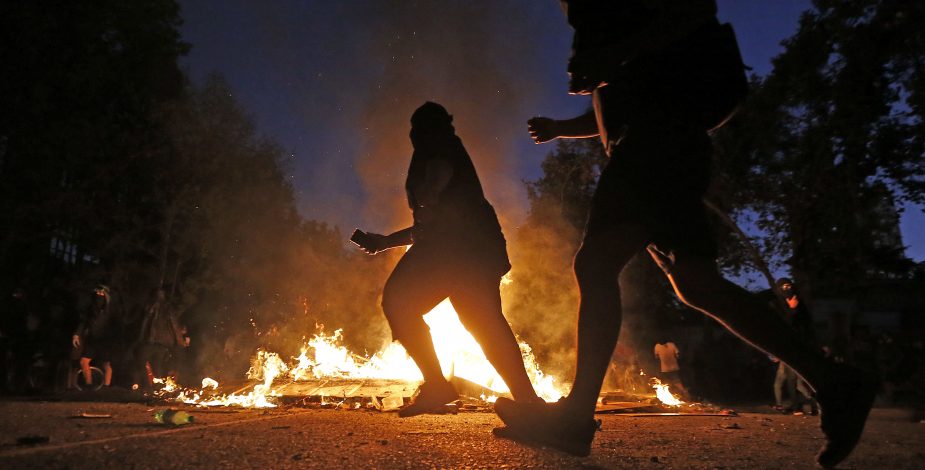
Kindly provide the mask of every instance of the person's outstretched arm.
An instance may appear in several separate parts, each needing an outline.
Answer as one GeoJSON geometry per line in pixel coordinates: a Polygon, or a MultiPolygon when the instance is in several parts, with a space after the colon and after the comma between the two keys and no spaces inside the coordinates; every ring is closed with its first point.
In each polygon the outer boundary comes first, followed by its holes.
{"type": "Polygon", "coordinates": [[[425,225],[436,216],[436,208],[439,203],[440,195],[449,183],[453,173],[451,165],[446,160],[435,158],[427,164],[423,185],[415,189],[416,202],[418,206],[415,210],[415,225],[400,230],[387,235],[372,233],[367,233],[359,245],[368,254],[374,254],[389,249],[413,244],[415,235],[422,235],[421,224],[425,225]]]}
{"type": "Polygon", "coordinates": [[[593,109],[587,112],[574,118],[563,120],[558,120],[542,117],[535,117],[528,120],[528,131],[536,144],[542,144],[558,138],[587,138],[600,136],[595,116],[593,109]]]}
{"type": "Polygon", "coordinates": [[[355,243],[367,254],[372,255],[396,247],[410,245],[413,243],[412,232],[413,227],[408,227],[386,235],[375,233],[363,233],[361,237],[350,239],[355,243]]]}

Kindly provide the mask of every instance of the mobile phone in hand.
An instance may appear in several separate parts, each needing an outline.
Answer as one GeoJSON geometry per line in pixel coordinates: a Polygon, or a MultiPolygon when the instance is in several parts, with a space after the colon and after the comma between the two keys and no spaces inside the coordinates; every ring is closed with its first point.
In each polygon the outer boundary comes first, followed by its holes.
{"type": "Polygon", "coordinates": [[[369,236],[366,232],[356,229],[355,230],[349,240],[360,247],[365,249],[370,247],[371,241],[369,236]]]}

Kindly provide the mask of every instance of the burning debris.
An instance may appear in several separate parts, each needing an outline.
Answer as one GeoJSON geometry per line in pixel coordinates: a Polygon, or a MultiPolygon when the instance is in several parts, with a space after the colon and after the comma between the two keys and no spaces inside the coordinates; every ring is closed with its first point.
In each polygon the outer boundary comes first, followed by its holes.
{"type": "Polygon", "coordinates": [[[654,377],[650,381],[658,399],[660,401],[666,406],[677,407],[685,403],[672,394],[669,389],[669,385],[662,383],[658,378],[654,377]]]}
{"type": "MultiPolygon", "coordinates": [[[[153,379],[161,388],[153,394],[161,399],[202,407],[274,408],[282,405],[305,406],[335,409],[393,411],[400,408],[412,398],[422,379],[419,369],[400,344],[395,342],[369,357],[354,353],[344,346],[343,331],[339,329],[328,335],[319,324],[318,332],[305,342],[298,355],[287,362],[276,352],[258,350],[254,356],[247,377],[251,383],[229,393],[213,378],[204,378],[199,389],[183,389],[170,377],[153,379]]],[[[435,346],[443,371],[460,395],[460,400],[447,408],[447,414],[462,411],[489,411],[499,396],[509,395],[508,387],[487,360],[479,345],[461,324],[450,302],[445,300],[424,317],[432,336],[440,339],[435,346]]],[[[652,376],[648,381],[654,393],[644,394],[621,392],[603,393],[597,410],[608,413],[710,413],[719,411],[707,405],[685,402],[670,391],[670,385],[652,376]]],[[[547,401],[557,401],[564,393],[554,378],[542,372],[528,344],[519,342],[528,375],[538,394],[547,401]]]]}
{"type": "MultiPolygon", "coordinates": [[[[164,399],[203,407],[220,406],[236,406],[250,408],[270,408],[285,403],[349,409],[374,409],[389,411],[409,399],[422,380],[420,371],[401,345],[394,342],[372,356],[362,356],[349,351],[343,344],[342,329],[326,335],[319,325],[319,331],[301,347],[300,354],[287,364],[276,352],[257,350],[247,376],[253,383],[231,393],[223,394],[217,381],[206,377],[198,390],[181,388],[171,377],[154,379],[161,387],[154,395],[164,399]]],[[[445,300],[424,317],[434,337],[441,338],[436,347],[442,370],[464,398],[455,407],[468,410],[487,409],[499,396],[510,393],[508,387],[487,360],[479,345],[460,323],[451,303],[445,300]]],[[[538,394],[547,401],[556,401],[562,394],[554,379],[541,371],[528,344],[520,341],[520,347],[528,374],[538,394]]]]}

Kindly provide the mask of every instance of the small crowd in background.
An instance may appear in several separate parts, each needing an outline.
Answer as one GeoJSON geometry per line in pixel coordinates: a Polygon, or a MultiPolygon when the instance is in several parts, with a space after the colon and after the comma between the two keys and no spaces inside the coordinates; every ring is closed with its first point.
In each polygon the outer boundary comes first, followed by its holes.
{"type": "Polygon", "coordinates": [[[117,383],[136,390],[148,390],[154,386],[154,379],[177,375],[184,362],[190,342],[186,327],[179,322],[177,314],[170,307],[163,288],[154,292],[144,311],[128,315],[116,307],[110,287],[99,283],[79,298],[51,295],[47,292],[31,295],[22,288],[15,288],[0,308],[0,382],[0,394],[21,394],[69,391],[80,392],[95,391],[117,383]]]}

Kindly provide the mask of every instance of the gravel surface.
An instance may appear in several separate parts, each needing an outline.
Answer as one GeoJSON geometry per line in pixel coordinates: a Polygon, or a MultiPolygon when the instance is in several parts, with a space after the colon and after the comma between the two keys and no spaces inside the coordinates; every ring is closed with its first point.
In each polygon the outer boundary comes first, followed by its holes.
{"type": "MultiPolygon", "coordinates": [[[[153,423],[154,408],[144,404],[130,403],[1,401],[0,410],[0,468],[84,469],[113,468],[475,468],[608,468],[651,469],[814,468],[813,457],[821,442],[817,418],[753,413],[745,413],[735,417],[632,417],[602,414],[603,430],[597,435],[591,457],[575,458],[548,449],[534,449],[492,437],[491,429],[501,423],[491,412],[399,419],[395,413],[294,408],[287,410],[191,410],[196,423],[176,428],[153,423]],[[77,418],[81,413],[110,414],[112,418],[77,418]],[[19,439],[32,437],[44,442],[33,444],[17,443],[19,439]]],[[[909,411],[876,409],[873,413],[861,444],[842,467],[857,468],[925,469],[925,424],[912,421],[909,411]]]]}

